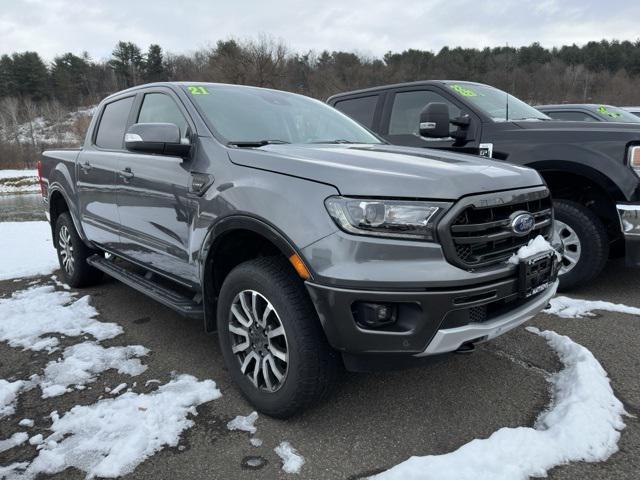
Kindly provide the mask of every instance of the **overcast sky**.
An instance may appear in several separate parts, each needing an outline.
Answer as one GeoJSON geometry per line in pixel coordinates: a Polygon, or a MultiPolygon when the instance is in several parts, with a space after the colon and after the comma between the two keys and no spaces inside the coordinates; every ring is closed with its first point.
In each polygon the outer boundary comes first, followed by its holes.
{"type": "Polygon", "coordinates": [[[58,54],[70,51],[78,54],[85,50],[96,59],[108,58],[117,40],[133,41],[145,49],[151,43],[158,43],[167,51],[181,53],[212,45],[218,40],[227,38],[248,39],[264,34],[286,42],[291,49],[302,52],[309,50],[347,50],[371,56],[382,56],[385,52],[416,48],[438,51],[442,46],[478,47],[503,45],[522,46],[537,41],[547,47],[605,39],[635,40],[639,39],[640,2],[632,0],[406,0],[351,0],[296,1],[290,0],[198,0],[194,1],[132,0],[0,0],[0,54],[34,49],[48,61],[58,54]]]}

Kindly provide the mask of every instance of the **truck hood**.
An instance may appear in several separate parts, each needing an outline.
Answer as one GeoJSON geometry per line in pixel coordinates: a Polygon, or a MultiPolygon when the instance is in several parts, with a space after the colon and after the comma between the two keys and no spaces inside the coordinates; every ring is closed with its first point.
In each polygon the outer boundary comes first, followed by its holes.
{"type": "Polygon", "coordinates": [[[343,145],[294,145],[286,144],[247,149],[229,149],[229,155],[232,162],[239,165],[290,175],[335,186],[342,195],[402,197],[455,200],[465,195],[493,191],[530,187],[544,184],[537,172],[531,169],[485,159],[481,157],[460,154],[444,151],[386,145],[343,145]]]}

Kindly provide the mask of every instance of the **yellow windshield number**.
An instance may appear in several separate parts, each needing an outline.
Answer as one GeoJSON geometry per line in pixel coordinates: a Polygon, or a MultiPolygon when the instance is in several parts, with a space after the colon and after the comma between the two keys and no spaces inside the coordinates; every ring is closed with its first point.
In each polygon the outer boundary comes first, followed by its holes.
{"type": "Polygon", "coordinates": [[[477,94],[473,89],[464,87],[460,85],[456,84],[454,84],[450,85],[451,90],[452,89],[462,96],[470,97],[477,96],[477,94]]]}
{"type": "Polygon", "coordinates": [[[188,86],[187,88],[192,95],[205,95],[209,94],[208,90],[203,86],[188,86]]]}

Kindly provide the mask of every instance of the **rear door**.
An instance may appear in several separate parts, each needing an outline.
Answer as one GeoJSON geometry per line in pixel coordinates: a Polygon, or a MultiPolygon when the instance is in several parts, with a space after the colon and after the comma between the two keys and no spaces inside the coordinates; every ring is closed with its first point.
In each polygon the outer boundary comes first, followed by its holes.
{"type": "MultiPolygon", "coordinates": [[[[120,221],[120,243],[118,250],[122,255],[148,267],[189,283],[197,283],[198,278],[196,266],[190,259],[189,246],[192,219],[197,209],[196,199],[188,193],[191,182],[190,160],[172,156],[128,152],[120,158],[117,178],[118,190],[118,210],[120,221]]],[[[136,103],[133,123],[173,123],[179,127],[181,135],[185,141],[193,130],[193,124],[184,106],[170,89],[161,87],[141,92],[136,103]]]]}
{"type": "MultiPolygon", "coordinates": [[[[401,87],[388,92],[381,118],[379,133],[392,144],[419,147],[438,148],[473,154],[478,154],[481,125],[480,119],[456,99],[436,87],[428,86],[413,86],[411,87],[401,87]],[[471,140],[463,144],[457,143],[454,138],[427,138],[419,135],[419,121],[420,113],[428,103],[444,103],[448,105],[450,118],[468,115],[470,120],[467,138],[471,140]]],[[[450,132],[454,133],[459,127],[450,124],[450,132]]]]}
{"type": "Polygon", "coordinates": [[[92,135],[78,157],[76,174],[81,225],[89,240],[108,249],[116,247],[119,241],[119,224],[116,187],[116,174],[120,157],[125,154],[124,145],[124,134],[130,120],[135,94],[116,99],[104,105],[98,115],[98,119],[92,135]]]}

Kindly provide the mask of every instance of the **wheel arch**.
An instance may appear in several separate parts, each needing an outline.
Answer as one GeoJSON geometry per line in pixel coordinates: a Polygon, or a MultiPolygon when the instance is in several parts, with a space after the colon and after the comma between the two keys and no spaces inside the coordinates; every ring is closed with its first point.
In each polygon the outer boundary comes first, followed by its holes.
{"type": "Polygon", "coordinates": [[[201,252],[200,274],[205,310],[205,331],[211,331],[215,330],[215,314],[218,295],[224,279],[234,267],[245,261],[262,256],[273,255],[280,255],[289,260],[292,255],[297,255],[301,258],[297,249],[289,239],[275,227],[266,221],[249,215],[234,215],[223,218],[211,227],[205,239],[201,252]]]}

